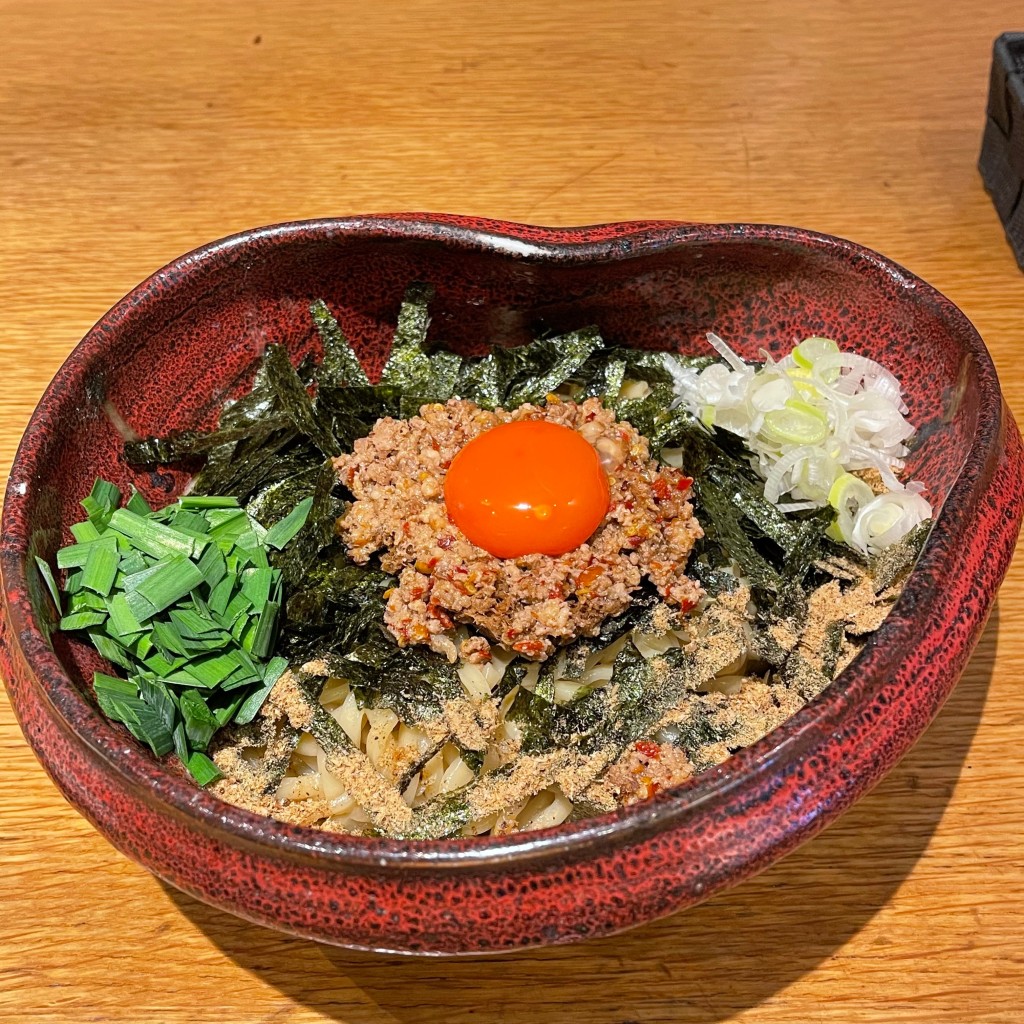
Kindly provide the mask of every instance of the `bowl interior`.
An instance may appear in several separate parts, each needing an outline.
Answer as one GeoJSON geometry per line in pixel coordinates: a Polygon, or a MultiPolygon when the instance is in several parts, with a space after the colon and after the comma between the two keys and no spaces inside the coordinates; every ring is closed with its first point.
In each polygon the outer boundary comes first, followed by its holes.
{"type": "MultiPolygon", "coordinates": [[[[472,231],[410,232],[397,237],[339,229],[336,225],[255,232],[199,251],[157,274],[106,316],[73,355],[45,396],[32,424],[32,479],[12,479],[11,487],[25,486],[26,515],[32,531],[29,553],[51,559],[81,514],[78,502],[98,475],[140,489],[154,504],[169,501],[188,479],[183,469],[134,472],[120,456],[125,426],[140,435],[212,425],[225,398],[245,391],[266,344],[283,342],[296,358],[320,346],[307,309],[314,298],[325,297],[366,366],[377,369],[385,359],[403,290],[413,280],[430,281],[437,289],[430,336],[464,353],[483,353],[490,344],[516,345],[540,329],[556,332],[595,323],[610,343],[706,353],[705,333],[712,329],[747,357],[757,358],[761,349],[779,357],[804,336],[821,333],[884,364],[900,377],[919,437],[908,471],[924,482],[933,505],[941,506],[969,452],[979,413],[975,358],[964,344],[966,321],[942,298],[899,268],[850,244],[789,229],[681,229],[623,247],[497,247],[472,231]]],[[[87,693],[96,655],[58,634],[53,637],[58,658],[74,683],[87,693]]],[[[31,558],[25,567],[40,610],[46,605],[31,558]]]]}

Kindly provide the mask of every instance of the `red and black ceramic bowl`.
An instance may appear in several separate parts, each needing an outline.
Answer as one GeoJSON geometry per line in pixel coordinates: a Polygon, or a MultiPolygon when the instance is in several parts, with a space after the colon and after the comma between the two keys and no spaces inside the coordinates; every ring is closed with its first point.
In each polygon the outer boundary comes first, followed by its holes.
{"type": "Polygon", "coordinates": [[[313,221],[252,230],[200,248],[155,273],[104,316],[63,365],[33,415],[12,468],[2,520],[3,619],[0,623],[0,667],[24,733],[61,791],[113,844],[164,879],[201,900],[263,924],[348,947],[435,954],[492,952],[603,935],[676,911],[754,874],[814,835],[880,780],[917,739],[955,685],[979,636],[1012,553],[1022,514],[1021,441],[983,342],[960,310],[928,285],[883,257],[848,241],[783,226],[643,223],[555,230],[449,216],[417,215],[313,221]],[[326,297],[367,366],[382,364],[403,290],[411,280],[430,280],[437,288],[433,331],[464,352],[523,340],[538,319],[557,330],[595,322],[614,344],[699,351],[711,329],[749,356],[787,351],[797,337],[822,333],[885,364],[901,378],[920,438],[909,467],[939,511],[932,534],[896,608],[839,681],[785,724],[709,773],[619,812],[521,836],[408,843],[333,834],[278,823],[223,803],[153,756],[98,712],[89,690],[90,653],[60,634],[46,640],[46,600],[34,556],[51,560],[79,515],[78,501],[99,474],[164,502],[186,483],[177,472],[134,473],[122,459],[119,418],[142,435],[212,425],[225,396],[243,391],[267,342],[284,343],[295,355],[318,347],[307,311],[313,297],[326,297]]]}

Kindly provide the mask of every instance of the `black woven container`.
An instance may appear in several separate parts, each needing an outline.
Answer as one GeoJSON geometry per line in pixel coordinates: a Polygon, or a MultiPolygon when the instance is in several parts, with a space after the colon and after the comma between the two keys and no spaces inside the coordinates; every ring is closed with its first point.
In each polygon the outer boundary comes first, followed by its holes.
{"type": "Polygon", "coordinates": [[[994,43],[986,123],[979,162],[981,175],[1005,230],[1019,266],[1024,270],[1024,202],[1021,195],[1024,190],[1024,32],[1009,32],[999,36],[994,43]]]}

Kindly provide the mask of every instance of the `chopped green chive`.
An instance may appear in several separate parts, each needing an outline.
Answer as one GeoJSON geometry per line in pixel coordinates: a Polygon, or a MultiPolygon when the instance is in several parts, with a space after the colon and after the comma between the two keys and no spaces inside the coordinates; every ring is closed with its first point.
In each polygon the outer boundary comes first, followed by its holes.
{"type": "Polygon", "coordinates": [[[187,762],[188,770],[202,787],[222,777],[223,774],[209,757],[200,752],[194,752],[187,762]]]}
{"type": "Polygon", "coordinates": [[[209,545],[204,552],[197,565],[207,586],[212,590],[227,574],[226,561],[223,554],[216,545],[209,545]]]}
{"type": "Polygon", "coordinates": [[[280,608],[278,603],[268,600],[262,607],[253,639],[249,650],[254,657],[265,658],[270,652],[272,646],[277,618],[280,608]]]}
{"type": "Polygon", "coordinates": [[[110,518],[110,527],[131,540],[138,549],[157,558],[162,558],[173,554],[192,555],[194,550],[194,542],[192,538],[154,520],[121,508],[114,511],[110,518]]]}
{"type": "Polygon", "coordinates": [[[260,689],[251,694],[238,709],[234,720],[240,724],[247,724],[253,720],[281,675],[287,666],[286,658],[276,657],[268,664],[263,683],[260,689]]]}
{"type": "Polygon", "coordinates": [[[301,502],[285,517],[269,529],[265,538],[266,545],[279,550],[285,546],[299,531],[304,525],[313,504],[313,497],[309,496],[301,502]]]}
{"type": "Polygon", "coordinates": [[[125,506],[128,510],[138,515],[143,516],[150,514],[153,510],[142,494],[133,488],[131,497],[127,502],[125,506]]]}
{"type": "Polygon", "coordinates": [[[191,749],[205,749],[218,727],[216,718],[203,697],[196,689],[185,690],[180,696],[178,703],[182,715],[189,744],[191,749]]]}
{"type": "Polygon", "coordinates": [[[107,604],[109,617],[107,625],[108,631],[117,638],[138,634],[142,632],[144,628],[131,611],[124,593],[120,592],[111,597],[107,604]]]}
{"type": "Polygon", "coordinates": [[[41,576],[54,602],[56,608],[60,613],[61,607],[60,592],[51,568],[45,560],[36,555],[35,561],[41,576]]]}
{"type": "MultiPolygon", "coordinates": [[[[303,528],[313,500],[301,501],[268,531],[231,497],[193,495],[155,511],[135,489],[122,508],[118,488],[99,479],[83,503],[88,518],[71,527],[76,542],[57,551],[57,565],[68,573],[63,589],[68,598],[61,629],[85,631],[99,654],[126,672],[127,680],[97,672],[93,684],[99,707],[160,756],[173,750],[202,785],[220,776],[205,752],[216,731],[244,714],[250,722],[286,665],[285,659],[271,656],[282,602],[281,570],[270,565],[268,549],[282,550],[303,528]]],[[[39,570],[59,608],[61,593],[48,563],[38,559],[39,570]]]]}
{"type": "Polygon", "coordinates": [[[71,532],[77,542],[82,543],[98,539],[101,535],[100,531],[90,520],[86,519],[71,526],[71,532]]]}
{"type": "Polygon", "coordinates": [[[106,616],[103,612],[85,610],[85,611],[73,612],[61,618],[59,628],[64,631],[83,630],[88,630],[96,626],[102,625],[106,621],[106,616]]]}
{"type": "Polygon", "coordinates": [[[259,608],[269,599],[271,587],[274,581],[274,571],[270,567],[248,570],[243,574],[242,585],[242,592],[255,608],[259,608]]]}
{"type": "Polygon", "coordinates": [[[56,556],[57,568],[62,569],[84,567],[88,559],[93,544],[98,543],[99,537],[97,533],[97,539],[71,545],[58,550],[56,556]]]}
{"type": "Polygon", "coordinates": [[[109,661],[131,671],[134,667],[134,661],[127,650],[114,640],[102,633],[90,632],[89,637],[90,641],[99,653],[109,661]]]}
{"type": "Polygon", "coordinates": [[[68,612],[73,612],[85,610],[104,612],[106,611],[106,604],[104,599],[99,595],[85,590],[81,590],[70,596],[68,612]]]}
{"type": "Polygon", "coordinates": [[[189,594],[193,588],[203,582],[203,574],[196,565],[185,556],[177,555],[157,563],[158,571],[149,576],[138,584],[137,591],[152,604],[157,611],[163,610],[189,594]]]}
{"type": "Polygon", "coordinates": [[[97,477],[88,498],[98,506],[112,513],[119,505],[121,497],[121,491],[117,486],[110,482],[97,477]]]}
{"type": "Polygon", "coordinates": [[[212,588],[207,602],[210,611],[216,615],[223,615],[232,598],[236,580],[235,575],[228,575],[212,588]]]}
{"type": "Polygon", "coordinates": [[[238,509],[240,505],[236,497],[224,496],[188,495],[179,499],[179,506],[184,509],[204,509],[209,510],[238,509]]]}
{"type": "Polygon", "coordinates": [[[87,545],[88,556],[83,567],[82,587],[105,597],[110,594],[118,568],[119,562],[116,538],[109,534],[87,545]]]}

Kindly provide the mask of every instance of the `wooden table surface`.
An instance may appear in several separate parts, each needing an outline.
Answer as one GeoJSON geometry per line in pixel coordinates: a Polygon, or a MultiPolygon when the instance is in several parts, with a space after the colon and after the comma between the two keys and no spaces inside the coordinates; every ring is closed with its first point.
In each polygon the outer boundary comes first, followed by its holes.
{"type": "MultiPolygon", "coordinates": [[[[965,310],[992,349],[1011,408],[1024,414],[1024,378],[1019,375],[1024,284],[976,171],[994,36],[1024,25],[1019,2],[937,5],[928,0],[776,0],[775,4],[521,0],[510,5],[456,0],[373,3],[252,0],[216,4],[0,0],[0,366],[5,384],[0,423],[3,480],[34,402],[76,341],[114,301],[153,270],[194,245],[261,222],[372,211],[447,210],[556,225],[648,218],[787,222],[849,237],[888,254],[940,288],[965,310]]],[[[114,850],[61,799],[23,741],[5,697],[0,699],[0,1013],[2,1021],[532,1022],[959,1022],[1024,1020],[1024,774],[1023,770],[1024,564],[1016,566],[961,685],[920,743],[878,788],[824,834],[757,879],[698,908],[614,939],[490,960],[420,961],[347,953],[259,929],[170,890],[114,850]]]]}

